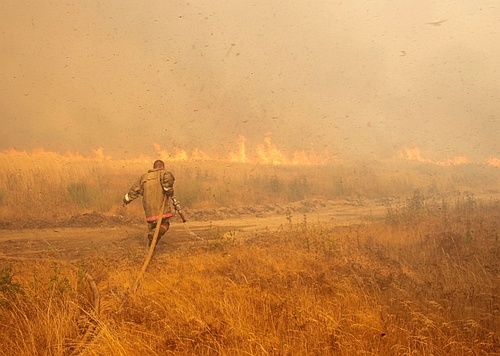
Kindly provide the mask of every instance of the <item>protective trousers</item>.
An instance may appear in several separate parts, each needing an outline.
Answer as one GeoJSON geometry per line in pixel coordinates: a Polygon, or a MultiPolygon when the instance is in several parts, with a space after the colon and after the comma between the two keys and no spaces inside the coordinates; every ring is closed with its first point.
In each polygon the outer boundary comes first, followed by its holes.
{"type": "MultiPolygon", "coordinates": [[[[160,227],[159,235],[158,233],[157,243],[159,242],[161,238],[169,229],[170,223],[168,218],[163,218],[160,227]]],[[[157,225],[157,221],[151,221],[153,222],[148,222],[148,246],[150,246],[152,242],[154,235],[155,230],[157,225]]]]}

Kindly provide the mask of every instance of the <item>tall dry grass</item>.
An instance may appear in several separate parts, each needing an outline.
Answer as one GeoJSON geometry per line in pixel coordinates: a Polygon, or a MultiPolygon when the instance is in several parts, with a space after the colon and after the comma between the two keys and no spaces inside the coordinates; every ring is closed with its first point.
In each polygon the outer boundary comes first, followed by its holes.
{"type": "Polygon", "coordinates": [[[0,272],[0,309],[2,329],[2,338],[1,355],[66,355],[71,350],[76,348],[80,328],[84,328],[92,311],[91,301],[82,270],[60,262],[23,259],[3,261],[0,272]]]}
{"type": "Polygon", "coordinates": [[[61,270],[56,261],[31,265],[2,263],[0,319],[3,325],[0,332],[3,354],[32,355],[69,355],[84,336],[78,322],[88,309],[89,296],[78,276],[84,271],[94,276],[102,296],[102,304],[95,332],[80,351],[82,355],[444,355],[491,355],[500,353],[500,203],[496,200],[483,200],[467,195],[443,201],[439,208],[416,194],[403,206],[393,207],[386,221],[345,226],[314,223],[305,214],[297,223],[283,215],[283,224],[279,229],[240,235],[236,234],[214,235],[204,243],[186,244],[157,252],[137,294],[129,293],[140,265],[127,259],[106,260],[98,257],[83,260],[77,268],[61,270]]]}
{"type": "MultiPolygon", "coordinates": [[[[262,204],[281,204],[310,198],[331,199],[380,199],[409,197],[417,188],[426,196],[448,196],[458,191],[498,190],[500,170],[494,167],[468,165],[447,167],[404,161],[354,161],[342,164],[311,166],[280,166],[247,164],[218,161],[167,161],[167,168],[173,172],[177,179],[175,186],[176,194],[186,209],[193,209],[262,204]]],[[[74,215],[93,211],[106,214],[142,216],[140,204],[132,204],[126,209],[121,208],[122,197],[136,179],[151,167],[151,159],[142,157],[135,160],[112,160],[97,151],[95,157],[86,157],[75,155],[62,155],[44,151],[34,152],[0,151],[0,220],[11,221],[15,227],[19,221],[29,219],[52,221],[64,220],[74,215]]]]}

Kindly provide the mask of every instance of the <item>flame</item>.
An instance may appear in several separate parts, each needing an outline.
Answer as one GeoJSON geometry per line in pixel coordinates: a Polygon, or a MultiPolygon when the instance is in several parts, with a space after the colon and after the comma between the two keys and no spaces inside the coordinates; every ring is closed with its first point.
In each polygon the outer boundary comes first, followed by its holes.
{"type": "Polygon", "coordinates": [[[167,151],[159,144],[153,145],[156,152],[162,160],[169,161],[191,161],[195,160],[232,162],[233,163],[243,163],[273,165],[324,165],[330,163],[336,163],[341,162],[339,158],[329,156],[326,152],[319,154],[313,149],[307,151],[303,150],[295,151],[289,156],[280,150],[272,141],[272,134],[268,133],[264,136],[263,143],[256,145],[253,155],[248,153],[246,136],[238,135],[236,142],[236,150],[228,153],[227,157],[220,157],[211,155],[199,149],[195,149],[190,153],[186,150],[174,147],[172,152],[167,151]]]}
{"type": "Polygon", "coordinates": [[[229,160],[232,162],[247,163],[246,151],[245,142],[246,144],[246,139],[243,135],[239,135],[237,141],[237,146],[238,148],[237,153],[230,153],[229,156],[229,160]]]}
{"type": "Polygon", "coordinates": [[[160,159],[165,160],[169,157],[169,153],[165,150],[163,150],[160,144],[154,143],[153,146],[160,159]]]}
{"type": "Polygon", "coordinates": [[[162,148],[160,144],[154,143],[153,146],[159,158],[165,161],[186,161],[190,159],[203,159],[200,157],[208,157],[201,151],[196,149],[193,153],[192,157],[190,157],[186,150],[176,147],[173,148],[173,152],[169,152],[162,148]]]}
{"type": "Polygon", "coordinates": [[[405,147],[401,149],[400,154],[400,158],[413,161],[424,162],[433,162],[429,159],[426,159],[421,156],[420,149],[416,144],[412,144],[408,147],[405,147]]]}
{"type": "Polygon", "coordinates": [[[257,163],[280,165],[286,163],[286,159],[284,155],[272,142],[271,134],[269,133],[264,136],[264,144],[258,145],[256,150],[258,158],[257,163]]]}
{"type": "Polygon", "coordinates": [[[111,160],[111,156],[108,156],[104,154],[104,150],[102,147],[98,147],[100,148],[94,149],[92,151],[96,161],[103,162],[109,160],[111,160]]]}
{"type": "Polygon", "coordinates": [[[48,151],[43,148],[38,148],[34,149],[30,152],[26,151],[20,151],[13,149],[8,149],[1,152],[9,156],[39,157],[49,159],[61,159],[65,161],[77,162],[78,161],[93,161],[102,162],[113,159],[111,156],[105,155],[104,148],[100,147],[92,150],[92,155],[88,156],[85,156],[77,152],[73,152],[59,153],[51,151],[48,151]]]}
{"type": "Polygon", "coordinates": [[[468,158],[464,156],[456,156],[449,159],[435,162],[437,165],[448,166],[455,166],[459,165],[468,164],[469,162],[468,158]]]}
{"type": "Polygon", "coordinates": [[[195,148],[192,153],[191,155],[191,159],[196,160],[203,160],[205,161],[210,160],[210,156],[201,150],[195,148]]]}
{"type": "Polygon", "coordinates": [[[500,158],[497,158],[493,156],[491,156],[486,160],[486,164],[489,166],[495,167],[499,167],[500,169],[500,158]]]}
{"type": "Polygon", "coordinates": [[[176,161],[187,161],[189,157],[187,152],[184,150],[177,147],[174,147],[174,152],[173,156],[171,160],[176,161]]]}
{"type": "Polygon", "coordinates": [[[465,164],[469,163],[468,157],[462,156],[457,156],[444,160],[434,160],[427,158],[423,157],[420,152],[420,148],[414,143],[409,146],[402,148],[399,155],[401,159],[405,159],[408,160],[434,164],[442,166],[453,166],[465,164]]]}
{"type": "MultiPolygon", "coordinates": [[[[272,133],[267,133],[264,137],[263,141],[252,148],[248,149],[247,144],[247,139],[244,135],[239,135],[236,140],[236,150],[228,152],[227,156],[222,157],[209,154],[197,148],[190,151],[179,147],[174,147],[169,151],[157,143],[152,144],[157,158],[167,161],[216,161],[238,163],[258,164],[269,165],[325,165],[331,163],[338,163],[342,161],[338,158],[329,156],[327,150],[322,154],[317,153],[313,148],[309,150],[299,150],[288,154],[279,149],[277,145],[272,142],[272,133]]],[[[91,154],[86,156],[79,153],[59,153],[48,151],[43,148],[39,148],[35,149],[30,152],[11,149],[0,151],[0,154],[6,154],[6,156],[21,156],[37,158],[59,159],[63,161],[85,161],[100,162],[115,161],[125,163],[144,163],[153,161],[151,157],[142,154],[135,158],[119,159],[114,159],[109,155],[106,154],[103,147],[99,147],[91,150],[91,154]]]]}
{"type": "MultiPolygon", "coordinates": [[[[167,150],[157,143],[153,144],[157,157],[165,161],[215,161],[237,163],[272,165],[289,165],[298,166],[337,164],[343,162],[339,157],[329,155],[326,149],[322,153],[318,152],[312,147],[306,150],[299,150],[289,153],[282,150],[273,142],[271,133],[266,133],[262,142],[249,147],[247,138],[240,134],[236,139],[234,151],[229,151],[226,156],[217,156],[196,148],[189,150],[178,147],[167,150]]],[[[92,150],[90,155],[83,155],[77,152],[56,153],[40,148],[35,149],[30,152],[11,149],[0,151],[0,154],[10,157],[19,156],[30,157],[34,159],[38,158],[57,159],[74,162],[80,161],[103,162],[115,161],[125,163],[149,163],[153,161],[152,157],[142,154],[134,158],[120,159],[115,159],[106,154],[102,146],[92,150]]],[[[444,166],[453,166],[469,164],[469,159],[464,156],[456,156],[441,160],[434,160],[423,156],[419,147],[414,143],[400,149],[399,158],[401,159],[444,166]]],[[[492,167],[500,167],[500,158],[492,156],[481,162],[492,167]]]]}
{"type": "Polygon", "coordinates": [[[292,164],[297,165],[304,164],[301,162],[308,162],[309,164],[324,165],[331,163],[339,163],[341,162],[340,158],[333,157],[329,157],[326,152],[322,155],[318,154],[313,148],[310,152],[303,151],[296,151],[293,156],[292,164]]]}

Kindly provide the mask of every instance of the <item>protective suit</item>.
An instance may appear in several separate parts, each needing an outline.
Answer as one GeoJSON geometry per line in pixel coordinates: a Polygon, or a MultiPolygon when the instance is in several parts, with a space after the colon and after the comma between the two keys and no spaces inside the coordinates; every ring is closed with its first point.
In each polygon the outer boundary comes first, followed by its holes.
{"type": "Polygon", "coordinates": [[[135,182],[129,190],[124,199],[128,203],[142,195],[142,201],[147,223],[148,222],[157,221],[159,211],[162,205],[164,194],[168,197],[163,212],[163,218],[168,218],[172,216],[171,205],[168,198],[174,194],[173,185],[175,180],[174,176],[163,168],[158,168],[156,169],[151,169],[140,177],[140,179],[135,182]]]}
{"type": "Polygon", "coordinates": [[[174,194],[173,186],[175,179],[171,172],[165,171],[163,162],[157,161],[153,167],[160,166],[162,168],[155,168],[151,169],[140,177],[132,186],[124,197],[123,201],[125,206],[140,196],[141,196],[145,215],[149,231],[148,236],[149,244],[151,244],[159,215],[158,215],[162,206],[164,197],[166,199],[162,215],[162,220],[159,233],[158,240],[169,230],[169,218],[173,216],[171,208],[170,199],[174,194]]]}

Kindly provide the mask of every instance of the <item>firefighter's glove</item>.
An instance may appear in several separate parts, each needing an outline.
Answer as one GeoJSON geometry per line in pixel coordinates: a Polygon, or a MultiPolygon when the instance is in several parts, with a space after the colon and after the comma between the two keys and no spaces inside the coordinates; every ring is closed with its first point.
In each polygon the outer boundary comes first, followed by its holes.
{"type": "Polygon", "coordinates": [[[166,194],[169,198],[170,197],[174,196],[174,191],[172,187],[168,187],[170,188],[163,188],[165,193],[165,196],[166,194]]]}
{"type": "Polygon", "coordinates": [[[124,207],[130,203],[132,201],[129,196],[128,193],[124,196],[123,201],[123,202],[122,206],[124,207]]]}

